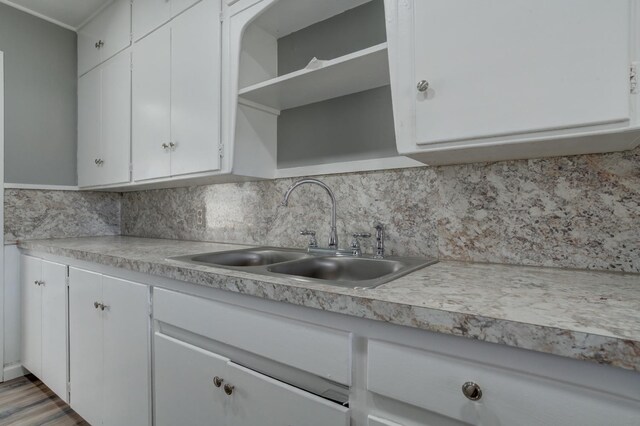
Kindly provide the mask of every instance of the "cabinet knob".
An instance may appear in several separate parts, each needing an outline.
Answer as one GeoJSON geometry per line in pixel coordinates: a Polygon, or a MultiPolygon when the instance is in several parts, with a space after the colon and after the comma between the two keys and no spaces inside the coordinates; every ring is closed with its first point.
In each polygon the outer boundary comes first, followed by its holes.
{"type": "Polygon", "coordinates": [[[467,382],[462,385],[462,391],[466,398],[473,401],[477,401],[481,399],[482,395],[482,391],[479,385],[473,382],[467,382]]]}
{"type": "Polygon", "coordinates": [[[95,303],[94,301],[94,307],[95,309],[99,309],[101,305],[100,303],[96,301],[95,303]]]}
{"type": "Polygon", "coordinates": [[[105,161],[99,158],[96,158],[94,161],[95,164],[99,166],[103,164],[104,162],[105,161]]]}
{"type": "Polygon", "coordinates": [[[35,280],[34,283],[35,285],[39,285],[39,281],[37,280],[35,280]]]}
{"type": "Polygon", "coordinates": [[[233,385],[225,384],[224,386],[224,390],[227,395],[232,395],[233,391],[235,387],[233,385]]]}
{"type": "Polygon", "coordinates": [[[162,143],[161,146],[164,150],[165,149],[169,148],[169,145],[165,143],[162,143]]]}
{"type": "Polygon", "coordinates": [[[42,280],[40,280],[39,282],[38,280],[38,285],[42,286],[43,285],[46,283],[42,280]]]}
{"type": "Polygon", "coordinates": [[[225,380],[217,376],[216,375],[213,379],[213,382],[214,386],[218,388],[221,387],[221,386],[224,381],[225,380]]]}
{"type": "Polygon", "coordinates": [[[170,148],[173,149],[178,145],[172,142],[170,142],[169,145],[170,148]]]}
{"type": "Polygon", "coordinates": [[[429,82],[425,80],[422,80],[417,83],[417,88],[419,92],[426,92],[429,88],[429,82]]]}
{"type": "Polygon", "coordinates": [[[100,308],[102,312],[103,311],[107,309],[108,310],[110,308],[109,305],[100,304],[100,308]]]}
{"type": "Polygon", "coordinates": [[[99,41],[95,43],[95,48],[99,49],[104,46],[104,44],[103,40],[99,40],[99,41]]]}

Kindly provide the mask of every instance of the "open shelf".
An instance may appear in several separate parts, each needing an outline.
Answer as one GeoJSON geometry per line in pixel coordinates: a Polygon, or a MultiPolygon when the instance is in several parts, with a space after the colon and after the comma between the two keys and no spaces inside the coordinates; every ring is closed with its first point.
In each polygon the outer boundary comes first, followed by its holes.
{"type": "Polygon", "coordinates": [[[410,158],[401,156],[378,158],[340,162],[325,164],[312,164],[303,166],[286,168],[277,168],[275,178],[282,178],[344,173],[360,172],[387,169],[393,169],[417,167],[425,166],[424,164],[410,158]]]}
{"type": "Polygon", "coordinates": [[[244,100],[274,109],[278,111],[301,106],[388,85],[390,81],[387,48],[387,42],[330,60],[324,61],[320,67],[311,69],[307,68],[243,88],[239,92],[239,96],[244,100]]]}

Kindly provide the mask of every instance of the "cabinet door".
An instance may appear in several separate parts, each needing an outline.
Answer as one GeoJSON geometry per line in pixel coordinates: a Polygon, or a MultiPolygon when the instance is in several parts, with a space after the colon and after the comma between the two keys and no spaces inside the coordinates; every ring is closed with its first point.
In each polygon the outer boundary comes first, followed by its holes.
{"type": "Polygon", "coordinates": [[[136,41],[160,26],[169,20],[171,16],[171,0],[134,0],[132,8],[132,17],[133,37],[136,41]]]}
{"type": "Polygon", "coordinates": [[[155,407],[155,420],[157,426],[172,426],[182,424],[197,426],[213,425],[218,426],[226,426],[230,424],[226,418],[229,408],[230,400],[221,387],[216,387],[213,381],[216,376],[226,380],[227,359],[205,350],[164,335],[156,333],[154,337],[155,407]]]}
{"type": "Polygon", "coordinates": [[[64,401],[68,402],[67,387],[67,314],[66,281],[67,269],[65,265],[42,260],[42,354],[42,373],[41,380],[64,401]]]}
{"type": "Polygon", "coordinates": [[[133,111],[132,134],[133,168],[133,179],[137,181],[142,180],[170,176],[170,151],[162,146],[169,144],[170,140],[170,31],[169,27],[163,27],[134,45],[133,58],[133,111]]]}
{"type": "MultiPolygon", "coordinates": [[[[200,0],[171,0],[171,16],[173,17],[179,14],[200,0]]],[[[220,0],[215,0],[216,6],[219,11],[220,8],[220,0]]],[[[214,17],[219,22],[219,15],[214,17]]]]}
{"type": "Polygon", "coordinates": [[[78,185],[82,187],[98,185],[101,181],[101,171],[96,161],[100,156],[101,124],[101,88],[102,86],[100,69],[94,69],[78,79],[78,152],[77,156],[78,178],[78,185]]]}
{"type": "Polygon", "coordinates": [[[171,175],[177,175],[220,169],[219,147],[220,135],[220,21],[218,17],[220,9],[220,0],[204,0],[175,19],[171,24],[171,140],[176,145],[171,154],[171,175]]]}
{"type": "Polygon", "coordinates": [[[101,180],[100,184],[115,184],[129,181],[130,148],[131,96],[131,57],[129,52],[123,52],[104,64],[102,68],[102,94],[101,103],[102,107],[101,148],[100,158],[104,161],[99,167],[101,171],[100,176],[101,180]]]}
{"type": "Polygon", "coordinates": [[[471,2],[459,0],[412,1],[414,12],[414,43],[401,45],[400,49],[412,49],[414,73],[403,80],[408,98],[415,106],[415,136],[418,144],[424,144],[537,132],[625,121],[629,119],[629,1],[572,0],[536,2],[526,0],[484,0],[471,2]],[[427,80],[431,88],[422,94],[416,90],[416,81],[427,80]]]}
{"type": "Polygon", "coordinates": [[[130,45],[131,41],[131,7],[130,0],[116,0],[101,12],[95,19],[100,32],[100,38],[103,43],[100,48],[100,60],[105,61],[130,45]]]}
{"type": "Polygon", "coordinates": [[[94,19],[78,30],[77,35],[77,61],[78,75],[82,75],[100,63],[100,48],[98,43],[102,36],[100,27],[101,23],[94,19]]]}
{"type": "Polygon", "coordinates": [[[230,362],[227,382],[235,387],[230,398],[233,404],[230,420],[230,424],[234,426],[252,426],[256,425],[267,426],[297,425],[314,426],[346,426],[350,424],[350,410],[340,405],[230,362]],[[273,415],[264,415],[271,412],[273,415]]]}
{"type": "Polygon", "coordinates": [[[42,275],[41,270],[41,260],[30,256],[21,255],[21,278],[22,300],[22,365],[37,377],[42,378],[42,292],[39,283],[42,275]]]}
{"type": "Polygon", "coordinates": [[[102,301],[101,281],[103,277],[99,274],[80,269],[70,268],[69,297],[69,332],[70,398],[70,406],[89,423],[95,425],[100,425],[102,421],[103,381],[103,344],[102,313],[94,304],[102,301]]]}
{"type": "Polygon", "coordinates": [[[103,426],[114,425],[142,426],[150,424],[150,378],[149,348],[150,332],[149,325],[148,290],[147,286],[106,276],[103,276],[102,301],[106,307],[103,313],[103,345],[104,349],[103,360],[104,373],[102,382],[103,386],[103,426]]]}

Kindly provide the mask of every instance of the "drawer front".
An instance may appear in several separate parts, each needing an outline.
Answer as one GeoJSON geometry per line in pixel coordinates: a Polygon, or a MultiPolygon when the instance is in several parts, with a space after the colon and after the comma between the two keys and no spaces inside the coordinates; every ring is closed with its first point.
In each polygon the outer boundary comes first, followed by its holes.
{"type": "Polygon", "coordinates": [[[317,375],[341,384],[350,385],[351,379],[350,333],[264,313],[210,300],[161,289],[154,289],[154,319],[186,330],[191,332],[317,375]]]}
{"type": "Polygon", "coordinates": [[[233,424],[244,425],[279,426],[288,425],[323,426],[348,426],[350,422],[350,410],[338,404],[324,399],[305,391],[230,362],[228,375],[230,384],[234,386],[232,400],[234,409],[233,424]]]}
{"type": "Polygon", "coordinates": [[[628,425],[637,425],[637,420],[640,416],[640,405],[617,397],[583,388],[530,375],[499,369],[491,366],[380,341],[371,340],[368,346],[368,389],[377,394],[422,408],[451,418],[478,425],[500,424],[557,425],[601,425],[605,424],[628,425]],[[467,382],[476,382],[480,387],[483,396],[477,401],[468,400],[462,393],[462,385],[467,382]]]}

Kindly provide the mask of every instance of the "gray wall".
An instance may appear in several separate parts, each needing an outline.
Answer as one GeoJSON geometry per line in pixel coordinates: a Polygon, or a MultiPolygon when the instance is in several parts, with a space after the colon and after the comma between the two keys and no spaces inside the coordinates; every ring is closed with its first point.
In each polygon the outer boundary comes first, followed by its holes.
{"type": "MultiPolygon", "coordinates": [[[[397,155],[390,88],[386,86],[309,105],[282,111],[278,119],[278,143],[277,164],[281,168],[363,159],[362,153],[367,152],[367,158],[378,158],[397,155]]],[[[382,0],[375,0],[278,39],[278,74],[282,75],[304,68],[314,56],[323,60],[333,59],[386,41],[384,5],[382,0]]]]}
{"type": "Polygon", "coordinates": [[[17,10],[4,4],[0,4],[0,51],[4,51],[5,79],[5,182],[12,183],[59,185],[77,185],[76,160],[77,141],[76,132],[77,101],[76,94],[76,33],[17,10]]]}

